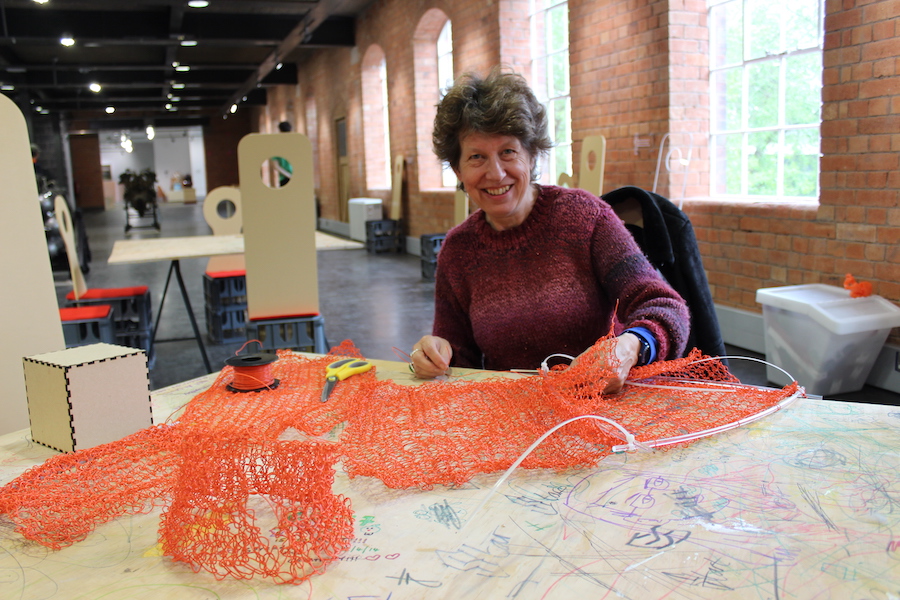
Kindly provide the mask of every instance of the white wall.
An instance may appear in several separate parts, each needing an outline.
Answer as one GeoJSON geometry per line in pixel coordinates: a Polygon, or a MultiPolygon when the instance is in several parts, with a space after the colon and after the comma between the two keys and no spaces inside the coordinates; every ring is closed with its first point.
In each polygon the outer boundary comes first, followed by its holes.
{"type": "Polygon", "coordinates": [[[152,143],[146,140],[133,140],[133,153],[128,153],[120,145],[118,135],[109,136],[112,141],[107,142],[107,134],[101,134],[100,156],[102,165],[111,165],[112,180],[118,183],[120,174],[129,169],[136,172],[140,172],[147,168],[154,169],[154,156],[152,143]]]}
{"type": "Polygon", "coordinates": [[[157,129],[156,136],[154,140],[153,147],[155,170],[159,184],[166,193],[174,190],[172,176],[177,176],[178,189],[181,189],[180,185],[185,175],[192,173],[188,133],[182,129],[178,132],[166,129],[157,129]]]}
{"type": "Polygon", "coordinates": [[[100,142],[101,164],[110,166],[113,181],[117,182],[121,173],[129,169],[138,172],[148,168],[156,172],[158,183],[166,193],[172,189],[171,177],[177,172],[183,180],[184,175],[191,175],[198,198],[203,198],[207,192],[205,173],[205,151],[201,127],[185,128],[157,128],[154,140],[148,140],[144,131],[126,131],[133,144],[133,151],[129,154],[121,145],[121,132],[105,132],[100,134],[100,142]]]}
{"type": "Polygon", "coordinates": [[[198,199],[205,197],[207,193],[207,184],[205,176],[205,148],[202,133],[202,129],[198,127],[193,130],[189,131],[189,149],[193,186],[196,191],[198,199]]]}

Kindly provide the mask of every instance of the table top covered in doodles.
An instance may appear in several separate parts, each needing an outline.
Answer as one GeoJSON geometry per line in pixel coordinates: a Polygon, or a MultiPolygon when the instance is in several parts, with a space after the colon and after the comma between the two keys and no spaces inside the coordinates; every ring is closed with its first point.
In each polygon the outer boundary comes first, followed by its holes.
{"type": "MultiPolygon", "coordinates": [[[[324,571],[297,585],[280,585],[261,579],[219,579],[162,555],[158,542],[160,508],[100,525],[84,540],[55,552],[22,537],[7,518],[0,514],[0,597],[28,600],[63,598],[282,598],[402,600],[411,599],[601,599],[686,599],[887,598],[900,596],[900,408],[801,398],[785,409],[743,427],[663,451],[612,454],[591,468],[561,472],[519,469],[492,494],[500,473],[478,475],[466,485],[425,490],[395,490],[370,477],[349,478],[338,468],[333,490],[351,499],[355,529],[351,547],[324,571]],[[489,493],[487,504],[472,514],[489,493]]],[[[0,436],[0,485],[56,453],[31,441],[27,430],[0,436]]],[[[152,393],[155,421],[163,421],[213,382],[214,374],[152,393]]],[[[403,363],[375,361],[379,377],[416,384],[403,363]]]]}

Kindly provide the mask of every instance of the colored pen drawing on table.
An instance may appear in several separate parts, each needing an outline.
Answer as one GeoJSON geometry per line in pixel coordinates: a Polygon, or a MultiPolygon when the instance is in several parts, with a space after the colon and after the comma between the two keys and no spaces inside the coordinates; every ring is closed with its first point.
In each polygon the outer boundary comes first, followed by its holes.
{"type": "Polygon", "coordinates": [[[436,502],[428,506],[423,506],[414,512],[414,516],[418,519],[437,523],[449,529],[456,530],[461,529],[463,523],[462,520],[466,513],[460,502],[451,503],[445,499],[441,502],[436,502]]]}
{"type": "Polygon", "coordinates": [[[558,506],[560,499],[564,497],[573,486],[568,483],[561,483],[519,484],[514,482],[509,485],[511,492],[505,494],[506,498],[514,504],[522,506],[539,515],[549,516],[558,514],[558,506]]]}

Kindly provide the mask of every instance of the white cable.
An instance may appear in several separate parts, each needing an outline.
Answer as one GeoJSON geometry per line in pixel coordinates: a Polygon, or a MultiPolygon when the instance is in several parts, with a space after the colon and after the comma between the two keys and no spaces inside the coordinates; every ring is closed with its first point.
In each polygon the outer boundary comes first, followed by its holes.
{"type": "MultiPolygon", "coordinates": [[[[581,419],[595,419],[611,424],[622,435],[615,434],[626,442],[612,447],[611,451],[616,453],[640,449],[650,451],[657,447],[690,441],[732,429],[755,421],[787,407],[806,391],[801,387],[798,391],[775,405],[756,414],[738,420],[731,423],[689,434],[656,440],[639,442],[634,435],[617,422],[598,415],[584,415],[571,418],[556,425],[536,439],[503,474],[472,512],[460,531],[469,524],[499,488],[530,454],[538,446],[548,437],[563,426],[581,419]]],[[[701,358],[690,364],[696,364],[712,360],[727,359],[740,359],[758,362],[774,367],[789,377],[792,381],[796,381],[787,371],[766,361],[753,357],[731,356],[701,358]]],[[[626,380],[629,384],[643,387],[697,391],[709,391],[709,388],[690,388],[682,386],[668,386],[642,383],[626,380]]],[[[544,359],[541,368],[544,372],[548,371],[547,362],[550,358],[561,357],[573,360],[575,358],[564,354],[553,354],[544,359]]],[[[709,382],[713,385],[729,385],[716,382],[709,382]]]]}
{"type": "Polygon", "coordinates": [[[460,531],[468,524],[499,488],[530,454],[536,448],[548,437],[559,429],[568,424],[581,419],[594,419],[608,423],[618,430],[617,436],[626,441],[625,447],[634,450],[639,448],[650,451],[650,449],[634,439],[634,435],[618,423],[608,418],[596,415],[583,415],[571,418],[556,425],[547,431],[534,441],[504,473],[501,477],[491,488],[487,494],[472,512],[460,531]]]}

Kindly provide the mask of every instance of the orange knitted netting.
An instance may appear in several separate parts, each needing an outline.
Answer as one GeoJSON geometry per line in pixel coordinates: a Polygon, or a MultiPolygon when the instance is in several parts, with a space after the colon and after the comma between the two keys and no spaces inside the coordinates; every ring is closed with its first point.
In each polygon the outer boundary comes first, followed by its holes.
{"type": "MultiPolygon", "coordinates": [[[[333,493],[334,465],[339,460],[350,477],[371,476],[397,488],[461,484],[476,474],[504,471],[542,434],[567,419],[591,413],[613,419],[642,442],[723,427],[775,406],[798,391],[796,383],[779,391],[741,386],[717,360],[700,361],[696,351],[685,359],[655,363],[632,371],[631,377],[642,381],[612,396],[601,393],[615,360],[609,340],[601,340],[572,366],[532,377],[430,382],[412,386],[377,380],[372,370],[340,382],[326,403],[319,401],[327,367],[337,356],[361,356],[348,341],[327,356],[312,359],[284,352],[272,366],[279,388],[246,394],[227,390],[235,371],[227,366],[208,390],[195,397],[176,421],[142,430],[117,442],[51,458],[0,489],[0,512],[7,514],[24,537],[56,549],[84,539],[97,524],[162,505],[160,537],[164,554],[220,577],[250,578],[257,575],[295,584],[322,570],[348,548],[354,531],[349,499],[333,493]],[[314,438],[333,431],[336,441],[314,438]]],[[[625,440],[611,425],[580,419],[551,434],[521,465],[526,468],[565,469],[592,465],[625,440]]]]}

